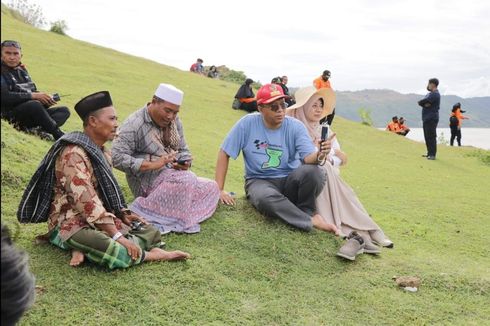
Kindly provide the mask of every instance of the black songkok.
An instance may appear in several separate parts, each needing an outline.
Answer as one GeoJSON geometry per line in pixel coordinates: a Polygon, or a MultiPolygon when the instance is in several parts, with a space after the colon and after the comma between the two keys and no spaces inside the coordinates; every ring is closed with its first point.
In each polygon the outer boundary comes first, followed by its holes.
{"type": "Polygon", "coordinates": [[[100,91],[87,96],[80,100],[75,106],[75,110],[82,120],[83,120],[88,116],[90,112],[93,112],[103,108],[108,107],[113,105],[111,97],[108,91],[100,91]]]}

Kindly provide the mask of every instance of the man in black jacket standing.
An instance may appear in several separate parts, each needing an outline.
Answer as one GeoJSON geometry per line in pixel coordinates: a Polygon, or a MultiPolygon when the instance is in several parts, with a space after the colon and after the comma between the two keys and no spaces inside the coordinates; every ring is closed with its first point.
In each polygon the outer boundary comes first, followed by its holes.
{"type": "Polygon", "coordinates": [[[24,130],[36,127],[41,127],[42,131],[49,133],[56,139],[60,138],[64,133],[58,128],[63,125],[71,114],[67,107],[51,107],[57,103],[50,94],[38,91],[35,84],[31,79],[27,71],[21,62],[21,47],[18,42],[9,40],[1,43],[1,117],[18,126],[19,128],[24,130]]]}
{"type": "Polygon", "coordinates": [[[439,119],[440,99],[440,95],[438,89],[439,82],[437,78],[430,78],[427,88],[429,92],[425,97],[417,102],[422,108],[422,116],[424,136],[427,149],[427,155],[421,155],[429,160],[435,160],[437,149],[437,126],[439,119]]]}

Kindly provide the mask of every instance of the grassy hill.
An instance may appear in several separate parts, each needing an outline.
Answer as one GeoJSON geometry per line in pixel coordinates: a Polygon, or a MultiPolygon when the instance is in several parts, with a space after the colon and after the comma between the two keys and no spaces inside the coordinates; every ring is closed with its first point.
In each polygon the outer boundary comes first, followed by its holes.
{"type": "MultiPolygon", "coordinates": [[[[376,127],[385,127],[394,115],[406,117],[409,127],[422,127],[421,116],[421,108],[417,105],[417,101],[421,99],[425,95],[413,94],[402,94],[391,90],[383,89],[371,89],[359,91],[345,91],[337,92],[337,111],[340,116],[355,121],[360,121],[358,110],[361,108],[371,109],[371,116],[376,127]]],[[[463,110],[467,111],[466,115],[471,118],[463,123],[465,127],[473,127],[490,128],[490,97],[485,97],[463,98],[452,95],[442,95],[441,99],[440,118],[439,127],[444,128],[448,128],[450,114],[453,105],[458,102],[462,103],[463,110]]]]}
{"type": "MultiPolygon", "coordinates": [[[[23,189],[51,144],[16,131],[3,121],[1,125],[1,220],[16,231],[15,242],[29,253],[31,269],[36,276],[39,289],[35,305],[22,320],[21,325],[229,325],[294,325],[439,324],[480,325],[488,322],[490,311],[488,303],[490,284],[489,218],[490,206],[488,191],[490,184],[489,152],[467,148],[440,147],[437,161],[426,161],[419,156],[426,151],[424,145],[340,118],[333,123],[344,150],[349,154],[349,163],[342,171],[343,178],[353,187],[368,210],[396,244],[393,250],[385,249],[379,257],[364,255],[352,263],[338,259],[335,254],[342,242],[321,232],[304,233],[267,219],[254,211],[243,197],[242,161],[232,162],[226,189],[236,191],[240,197],[237,207],[219,207],[215,215],[203,224],[201,233],[193,235],[166,235],[167,248],[190,251],[194,258],[186,262],[145,264],[131,269],[108,272],[87,263],[79,268],[68,267],[69,254],[48,245],[33,245],[34,236],[47,230],[44,224],[17,225],[15,214],[23,189]],[[416,294],[399,290],[391,278],[395,275],[414,275],[422,278],[422,286],[416,294]]],[[[26,26],[2,11],[2,39],[17,39],[22,43],[25,61],[32,76],[41,90],[70,94],[63,102],[71,108],[83,96],[91,92],[106,89],[111,92],[121,121],[151,98],[158,83],[167,82],[183,89],[186,95],[181,112],[187,139],[196,159],[192,169],[199,175],[213,178],[217,150],[225,134],[242,114],[229,108],[237,85],[205,78],[167,66],[26,26]]],[[[74,112],[64,129],[77,131],[82,125],[74,112]]],[[[131,202],[126,181],[120,172],[117,176],[131,202]]]]}

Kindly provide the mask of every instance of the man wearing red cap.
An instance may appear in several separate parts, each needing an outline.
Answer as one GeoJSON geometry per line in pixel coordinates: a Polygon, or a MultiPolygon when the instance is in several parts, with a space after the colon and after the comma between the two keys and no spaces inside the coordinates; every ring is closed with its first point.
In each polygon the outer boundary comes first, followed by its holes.
{"type": "Polygon", "coordinates": [[[332,135],[329,139],[318,144],[319,150],[313,145],[306,129],[302,123],[294,118],[285,116],[286,109],[285,96],[280,85],[272,84],[266,84],[257,92],[258,113],[249,114],[241,118],[235,125],[225,139],[218,154],[218,158],[216,170],[216,180],[221,191],[220,198],[221,202],[230,205],[235,203],[234,198],[224,190],[224,186],[230,157],[236,160],[241,150],[243,154],[245,165],[245,190],[248,198],[253,206],[263,214],[277,218],[300,229],[308,231],[314,227],[327,232],[337,232],[336,227],[323,221],[322,217],[316,213],[315,199],[323,188],[325,181],[325,175],[318,167],[318,155],[330,152],[332,135]]]}

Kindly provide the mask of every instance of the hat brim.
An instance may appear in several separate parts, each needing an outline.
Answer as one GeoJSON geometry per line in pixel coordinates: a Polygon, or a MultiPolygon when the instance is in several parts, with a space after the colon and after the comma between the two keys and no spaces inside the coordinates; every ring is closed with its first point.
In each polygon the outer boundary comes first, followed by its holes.
{"type": "Polygon", "coordinates": [[[279,99],[284,98],[288,99],[291,98],[290,96],[286,95],[279,95],[274,97],[273,97],[263,101],[259,99],[258,101],[257,99],[257,104],[268,104],[273,102],[279,99]]]}
{"type": "Polygon", "coordinates": [[[304,106],[309,99],[314,95],[319,95],[324,101],[324,109],[322,113],[322,118],[332,113],[336,103],[336,96],[334,91],[330,88],[322,88],[317,90],[315,87],[312,86],[308,87],[302,88],[296,91],[295,96],[296,103],[287,109],[293,110],[298,108],[304,106]]]}

